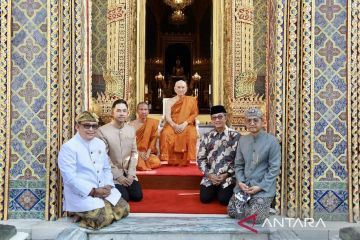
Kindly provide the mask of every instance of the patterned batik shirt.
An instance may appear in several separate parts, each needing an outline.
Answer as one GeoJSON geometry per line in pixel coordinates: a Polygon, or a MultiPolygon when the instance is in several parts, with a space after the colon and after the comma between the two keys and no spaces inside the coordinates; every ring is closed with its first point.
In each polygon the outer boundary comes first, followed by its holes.
{"type": "Polygon", "coordinates": [[[220,175],[227,172],[229,176],[221,185],[224,189],[234,182],[234,160],[236,155],[236,151],[239,138],[240,138],[240,134],[234,130],[226,127],[224,131],[221,133],[216,132],[214,129],[207,133],[202,136],[199,148],[197,159],[197,165],[204,175],[200,184],[201,184],[207,187],[212,184],[208,178],[209,174],[220,175]]]}

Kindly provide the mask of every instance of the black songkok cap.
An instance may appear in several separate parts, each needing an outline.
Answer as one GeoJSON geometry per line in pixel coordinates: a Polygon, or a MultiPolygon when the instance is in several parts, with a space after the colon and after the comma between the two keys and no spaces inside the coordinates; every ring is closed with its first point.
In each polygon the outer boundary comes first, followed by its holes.
{"type": "Polygon", "coordinates": [[[226,113],[226,111],[223,105],[214,105],[216,106],[212,106],[210,110],[210,115],[221,113],[226,113]]]}

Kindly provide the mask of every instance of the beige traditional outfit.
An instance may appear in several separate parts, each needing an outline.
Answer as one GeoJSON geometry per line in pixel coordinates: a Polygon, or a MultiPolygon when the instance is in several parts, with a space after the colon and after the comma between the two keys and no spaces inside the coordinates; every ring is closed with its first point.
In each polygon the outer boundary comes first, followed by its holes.
{"type": "Polygon", "coordinates": [[[115,185],[119,190],[122,194],[123,198],[128,201],[131,200],[136,201],[140,201],[142,198],[142,194],[141,187],[138,181],[136,174],[136,168],[138,160],[138,154],[137,150],[135,129],[127,124],[126,124],[121,128],[116,127],[113,123],[109,123],[99,128],[97,134],[100,139],[103,140],[106,145],[111,160],[112,168],[112,172],[114,179],[115,185]],[[129,175],[134,177],[133,183],[128,187],[120,185],[120,183],[116,180],[121,176],[128,177],[129,175]]]}

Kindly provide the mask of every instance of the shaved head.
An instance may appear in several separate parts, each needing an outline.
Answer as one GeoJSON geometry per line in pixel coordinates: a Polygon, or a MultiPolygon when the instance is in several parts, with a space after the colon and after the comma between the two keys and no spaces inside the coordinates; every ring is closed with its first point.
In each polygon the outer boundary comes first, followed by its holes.
{"type": "Polygon", "coordinates": [[[139,109],[141,105],[145,105],[145,106],[149,107],[148,103],[146,102],[139,102],[137,106],[137,109],[139,109]]]}
{"type": "Polygon", "coordinates": [[[176,82],[174,88],[175,93],[176,91],[177,96],[184,96],[186,94],[187,90],[187,85],[185,81],[181,80],[180,80],[176,82]]]}
{"type": "Polygon", "coordinates": [[[147,116],[149,113],[149,105],[145,102],[140,102],[137,106],[137,110],[138,116],[139,118],[145,120],[147,116]]]}
{"type": "Polygon", "coordinates": [[[187,83],[183,80],[178,80],[177,82],[176,80],[175,87],[178,85],[183,85],[187,86],[187,83]]]}

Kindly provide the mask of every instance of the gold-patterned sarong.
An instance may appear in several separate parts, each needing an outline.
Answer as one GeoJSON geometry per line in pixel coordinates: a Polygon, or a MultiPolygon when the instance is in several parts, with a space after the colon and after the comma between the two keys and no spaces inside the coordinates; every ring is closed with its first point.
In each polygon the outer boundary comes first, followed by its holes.
{"type": "Polygon", "coordinates": [[[74,212],[73,214],[80,217],[80,227],[92,229],[99,229],[106,226],[110,225],[114,221],[121,220],[119,219],[124,218],[129,215],[130,209],[129,205],[122,197],[114,207],[112,204],[106,200],[104,200],[105,204],[105,207],[96,209],[90,211],[82,212],[74,212]]]}

